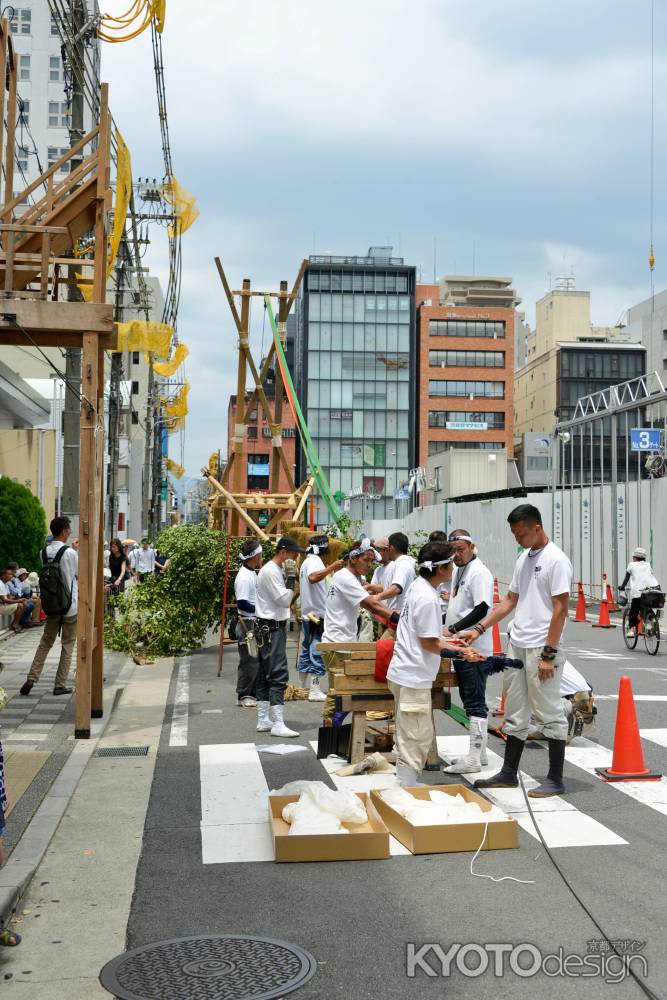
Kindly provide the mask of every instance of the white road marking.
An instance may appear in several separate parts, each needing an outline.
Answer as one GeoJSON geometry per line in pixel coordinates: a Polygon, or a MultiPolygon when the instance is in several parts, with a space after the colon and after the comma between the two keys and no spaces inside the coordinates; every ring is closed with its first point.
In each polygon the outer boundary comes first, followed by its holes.
{"type": "MultiPolygon", "coordinates": [[[[667,695],[649,695],[633,694],[633,698],[635,702],[641,701],[644,702],[667,702],[667,695]]],[[[594,697],[596,702],[601,700],[616,701],[618,700],[618,694],[600,694],[594,693],[594,697]]]]}
{"type": "MultiPolygon", "coordinates": [[[[609,787],[615,789],[662,814],[667,815],[667,779],[663,776],[660,780],[642,781],[604,782],[609,787]]],[[[566,748],[566,761],[578,767],[602,781],[595,771],[595,767],[607,767],[611,765],[613,755],[611,750],[583,738],[579,738],[577,746],[570,746],[566,748]]]]}
{"type": "Polygon", "coordinates": [[[169,744],[171,746],[187,746],[188,736],[189,687],[190,660],[188,656],[180,664],[176,685],[169,744]]]}
{"type": "Polygon", "coordinates": [[[207,745],[200,746],[200,772],[202,809],[201,830],[203,864],[268,861],[274,858],[272,841],[268,817],[268,787],[255,745],[251,743],[207,745]]]}
{"type": "MultiPolygon", "coordinates": [[[[591,817],[581,812],[571,802],[556,796],[546,799],[531,799],[531,808],[545,841],[550,848],[620,845],[628,844],[625,840],[591,817]]],[[[539,840],[521,788],[513,789],[484,789],[483,794],[505,812],[511,815],[527,833],[539,840]]],[[[438,748],[441,754],[448,759],[466,754],[469,740],[467,735],[437,736],[438,748]]],[[[488,749],[488,764],[479,773],[459,776],[472,785],[477,778],[487,777],[497,772],[502,764],[502,757],[488,749]]],[[[523,780],[527,791],[537,786],[539,782],[522,771],[523,780]]]]}
{"type": "Polygon", "coordinates": [[[640,735],[641,737],[664,747],[667,747],[667,729],[640,729],[640,735]]]}

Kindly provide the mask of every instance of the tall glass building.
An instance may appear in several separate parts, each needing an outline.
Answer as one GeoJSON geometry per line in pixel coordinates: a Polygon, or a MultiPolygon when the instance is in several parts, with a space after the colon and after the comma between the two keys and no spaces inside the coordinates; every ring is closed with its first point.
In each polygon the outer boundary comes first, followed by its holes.
{"type": "MultiPolygon", "coordinates": [[[[365,257],[310,256],[296,312],[295,382],[306,420],[335,497],[342,504],[346,496],[366,494],[365,514],[376,519],[396,516],[395,492],[407,481],[416,461],[416,380],[415,267],[406,266],[402,258],[393,257],[391,247],[371,248],[365,257]]],[[[297,462],[301,478],[308,472],[302,452],[297,462]]],[[[330,519],[323,502],[318,513],[318,524],[330,519]]]]}

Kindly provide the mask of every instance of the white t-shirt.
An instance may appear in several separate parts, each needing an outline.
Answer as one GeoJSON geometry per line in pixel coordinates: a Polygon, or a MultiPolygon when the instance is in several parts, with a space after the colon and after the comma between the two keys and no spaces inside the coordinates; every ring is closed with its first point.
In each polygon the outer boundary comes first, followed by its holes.
{"type": "Polygon", "coordinates": [[[529,550],[524,551],[517,560],[509,590],[519,595],[514,618],[511,624],[511,642],[521,648],[535,648],[545,645],[553,612],[552,597],[570,593],[573,570],[569,558],[551,541],[541,549],[534,553],[529,550]]]}
{"type": "Polygon", "coordinates": [[[386,564],[380,564],[374,571],[371,582],[372,584],[382,586],[384,590],[389,587],[391,575],[393,572],[393,562],[389,562],[386,564]]]}
{"type": "Polygon", "coordinates": [[[561,697],[572,695],[580,691],[588,691],[592,690],[590,685],[579,671],[573,665],[569,660],[565,660],[563,664],[560,688],[561,697]]]}
{"type": "Polygon", "coordinates": [[[403,606],[407,590],[416,577],[416,559],[406,554],[402,554],[389,564],[392,569],[391,574],[386,576],[389,582],[385,586],[399,585],[402,589],[401,593],[389,598],[385,599],[384,603],[393,610],[400,612],[403,606]]]}
{"type": "Polygon", "coordinates": [[[135,571],[139,574],[154,573],[155,565],[155,549],[149,546],[145,550],[141,546],[135,553],[135,558],[133,564],[135,571]]]}
{"type": "Polygon", "coordinates": [[[393,655],[387,674],[388,680],[407,687],[418,688],[430,688],[440,668],[441,658],[439,654],[427,652],[421,645],[418,638],[440,638],[442,634],[442,615],[440,599],[436,590],[427,580],[418,577],[408,589],[398,625],[393,655]]]}
{"type": "MultiPolygon", "coordinates": [[[[492,574],[479,558],[475,557],[463,567],[457,567],[453,578],[450,584],[450,596],[446,618],[446,625],[450,626],[473,611],[474,607],[483,602],[491,609],[493,605],[493,591],[494,583],[492,574]]],[[[489,628],[474,644],[475,649],[487,656],[491,656],[493,645],[492,633],[489,628]]]]}
{"type": "MultiPolygon", "coordinates": [[[[77,580],[78,568],[78,553],[72,548],[68,546],[66,552],[61,558],[60,564],[62,576],[71,590],[72,600],[69,611],[64,617],[69,618],[76,616],[78,607],[78,584],[77,580]]],[[[46,550],[47,558],[53,559],[61,547],[65,544],[61,541],[53,541],[46,546],[46,550]]]]}
{"type": "MultiPolygon", "coordinates": [[[[0,596],[3,597],[9,597],[7,598],[14,596],[10,592],[7,584],[0,580],[0,596]]],[[[4,607],[9,606],[8,604],[4,607]]]]}
{"type": "Polygon", "coordinates": [[[323,642],[355,642],[357,635],[357,619],[359,615],[361,601],[365,600],[369,596],[362,584],[360,579],[345,566],[333,575],[331,587],[327,593],[325,601],[325,608],[323,642]]]}
{"type": "Polygon", "coordinates": [[[257,579],[255,608],[257,617],[274,621],[287,621],[290,616],[290,607],[294,592],[286,587],[282,569],[271,559],[260,570],[257,579]]]}
{"type": "Polygon", "coordinates": [[[325,565],[319,555],[309,554],[303,562],[300,569],[300,602],[302,618],[311,613],[316,614],[320,619],[324,617],[326,591],[324,579],[316,583],[311,583],[308,579],[308,575],[323,570],[325,565]]]}
{"type": "MultiPolygon", "coordinates": [[[[254,606],[256,605],[257,575],[255,571],[245,566],[241,566],[237,573],[234,584],[234,590],[237,603],[241,600],[245,601],[254,606]]],[[[239,616],[245,618],[252,618],[253,616],[247,612],[239,608],[239,616]]]]}
{"type": "Polygon", "coordinates": [[[651,566],[646,560],[639,561],[631,561],[628,565],[626,572],[631,575],[629,580],[631,599],[639,598],[644,589],[659,586],[658,582],[653,574],[651,566]]]}

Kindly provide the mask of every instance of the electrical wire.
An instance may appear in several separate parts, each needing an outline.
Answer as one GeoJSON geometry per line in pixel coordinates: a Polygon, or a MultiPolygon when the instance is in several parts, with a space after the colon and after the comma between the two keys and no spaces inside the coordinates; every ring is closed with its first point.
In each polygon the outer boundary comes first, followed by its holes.
{"type": "Polygon", "coordinates": [[[44,359],[48,365],[60,378],[70,390],[81,402],[85,402],[93,411],[97,409],[86,396],[68,378],[66,374],[57,367],[34,340],[28,332],[18,321],[15,315],[10,312],[0,311],[0,318],[17,327],[30,343],[44,359]]]}

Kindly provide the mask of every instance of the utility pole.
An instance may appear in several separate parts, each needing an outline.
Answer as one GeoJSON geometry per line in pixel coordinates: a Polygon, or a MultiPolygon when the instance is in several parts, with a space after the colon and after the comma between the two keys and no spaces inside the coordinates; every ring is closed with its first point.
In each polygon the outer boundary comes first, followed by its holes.
{"type": "MultiPolygon", "coordinates": [[[[79,494],[80,402],[81,374],[81,348],[66,348],[66,375],[65,402],[63,414],[63,472],[62,513],[72,517],[78,535],[79,494]]],[[[84,137],[84,96],[78,68],[73,65],[71,69],[72,89],[70,135],[70,147],[74,147],[84,137]]],[[[86,0],[70,0],[72,36],[76,39],[74,47],[78,66],[83,67],[85,63],[85,45],[82,31],[87,19],[86,0]]],[[[76,287],[75,267],[68,267],[68,301],[80,301],[80,295],[76,287]]],[[[71,170],[75,171],[83,157],[76,157],[71,160],[71,170]]]]}
{"type": "MultiPolygon", "coordinates": [[[[107,486],[108,532],[110,537],[115,537],[117,533],[117,514],[120,418],[121,403],[120,394],[120,387],[124,374],[124,357],[122,352],[113,352],[111,364],[109,399],[109,440],[108,444],[109,460],[109,468],[107,486]]],[[[115,268],[116,280],[114,316],[114,322],[123,322],[125,303],[124,298],[127,261],[127,242],[124,234],[120,246],[115,268]]]]}

